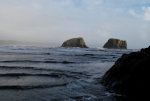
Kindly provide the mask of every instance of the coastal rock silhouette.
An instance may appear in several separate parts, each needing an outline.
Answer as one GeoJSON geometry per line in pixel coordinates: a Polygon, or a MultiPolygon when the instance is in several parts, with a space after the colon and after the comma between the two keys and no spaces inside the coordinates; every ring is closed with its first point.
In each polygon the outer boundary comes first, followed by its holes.
{"type": "Polygon", "coordinates": [[[149,80],[150,74],[150,45],[148,48],[142,49],[140,50],[142,51],[135,52],[128,54],[121,55],[123,56],[117,60],[110,70],[107,71],[103,77],[101,82],[102,82],[103,86],[104,85],[111,91],[124,95],[128,98],[138,99],[142,98],[148,98],[149,86],[150,78],[149,80]]]}
{"type": "Polygon", "coordinates": [[[73,38],[68,40],[63,43],[61,47],[75,47],[84,48],[88,48],[85,43],[84,39],[81,37],[77,38],[73,38]]]}
{"type": "Polygon", "coordinates": [[[103,48],[114,49],[127,49],[127,42],[124,40],[116,39],[110,38],[105,44],[103,47],[103,48]]]}

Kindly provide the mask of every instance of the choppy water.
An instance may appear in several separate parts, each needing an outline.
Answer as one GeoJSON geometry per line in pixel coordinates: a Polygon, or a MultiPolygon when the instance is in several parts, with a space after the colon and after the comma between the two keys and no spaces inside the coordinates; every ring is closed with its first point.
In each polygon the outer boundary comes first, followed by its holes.
{"type": "Polygon", "coordinates": [[[25,47],[0,47],[0,101],[116,101],[115,97],[111,93],[107,92],[103,86],[99,82],[101,77],[113,64],[123,53],[128,53],[133,50],[109,50],[91,49],[63,48],[47,48],[25,47]]]}

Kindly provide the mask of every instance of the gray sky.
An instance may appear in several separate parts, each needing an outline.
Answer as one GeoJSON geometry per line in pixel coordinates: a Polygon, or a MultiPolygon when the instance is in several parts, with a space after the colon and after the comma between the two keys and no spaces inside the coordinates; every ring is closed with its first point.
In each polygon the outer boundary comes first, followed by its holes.
{"type": "Polygon", "coordinates": [[[62,42],[70,38],[77,37],[83,37],[89,47],[102,47],[105,42],[110,38],[117,38],[127,40],[129,48],[139,48],[146,47],[150,45],[150,0],[0,0],[0,40],[17,40],[21,41],[40,42],[49,43],[54,46],[61,46],[62,42]]]}

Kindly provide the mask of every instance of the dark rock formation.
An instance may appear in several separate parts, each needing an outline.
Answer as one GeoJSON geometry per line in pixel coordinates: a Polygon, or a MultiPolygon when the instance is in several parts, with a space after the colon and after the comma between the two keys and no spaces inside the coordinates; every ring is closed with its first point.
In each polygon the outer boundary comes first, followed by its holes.
{"type": "Polygon", "coordinates": [[[108,40],[103,47],[103,48],[114,49],[127,49],[127,44],[125,40],[114,39],[112,38],[108,40]]]}
{"type": "Polygon", "coordinates": [[[84,48],[88,48],[85,43],[84,39],[79,37],[80,38],[73,38],[66,41],[62,44],[62,47],[77,47],[84,48]]]}
{"type": "Polygon", "coordinates": [[[150,70],[150,47],[148,48],[144,49],[140,49],[142,50],[138,52],[129,53],[131,54],[126,54],[122,55],[122,57],[116,61],[116,62],[112,67],[111,69],[107,71],[105,75],[103,76],[102,80],[102,84],[103,84],[110,90],[115,92],[126,96],[129,98],[139,99],[142,98],[148,98],[149,93],[146,92],[149,92],[150,70]]]}

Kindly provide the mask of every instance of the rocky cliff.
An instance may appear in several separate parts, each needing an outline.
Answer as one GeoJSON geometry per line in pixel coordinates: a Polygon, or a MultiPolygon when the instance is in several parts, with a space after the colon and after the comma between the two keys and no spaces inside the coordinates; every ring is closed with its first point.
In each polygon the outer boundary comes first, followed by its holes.
{"type": "Polygon", "coordinates": [[[114,49],[127,49],[127,42],[125,40],[115,39],[112,38],[108,40],[103,47],[103,48],[114,49]]]}
{"type": "Polygon", "coordinates": [[[73,38],[66,41],[62,44],[62,47],[77,47],[84,48],[88,48],[85,43],[84,39],[80,37],[78,38],[73,38]]]}
{"type": "Polygon", "coordinates": [[[141,51],[137,52],[129,53],[131,54],[126,54],[122,55],[122,57],[116,61],[116,62],[112,67],[111,69],[107,71],[105,75],[103,76],[102,80],[102,84],[103,84],[111,91],[113,91],[120,94],[124,95],[128,98],[134,98],[134,100],[137,99],[135,100],[142,98],[142,99],[149,98],[148,95],[150,95],[146,92],[149,92],[150,73],[150,47],[145,49],[141,49],[141,51]]]}

